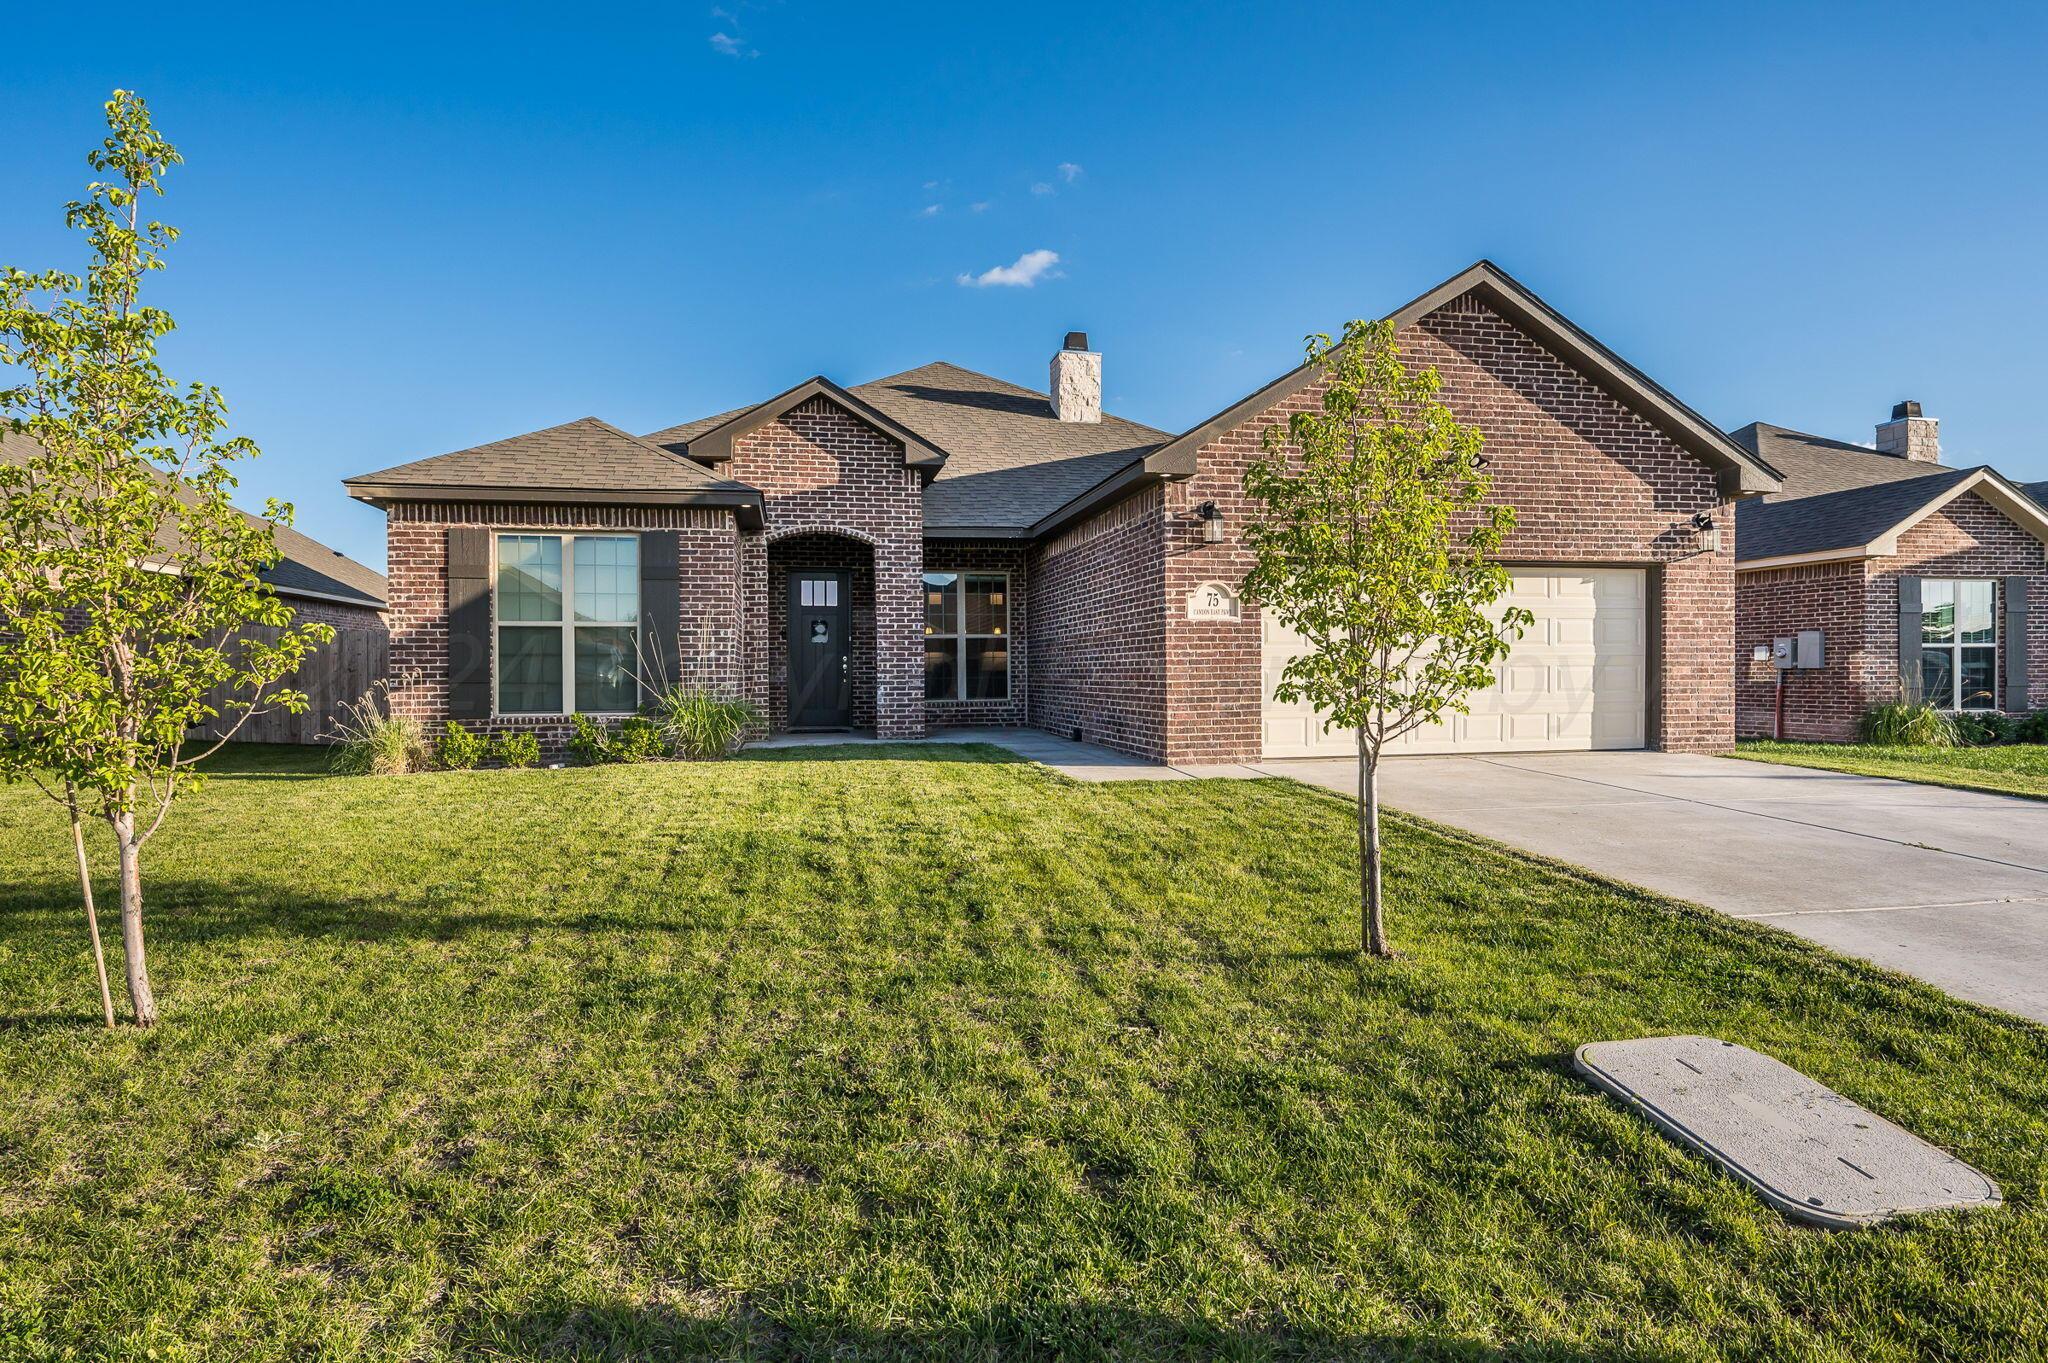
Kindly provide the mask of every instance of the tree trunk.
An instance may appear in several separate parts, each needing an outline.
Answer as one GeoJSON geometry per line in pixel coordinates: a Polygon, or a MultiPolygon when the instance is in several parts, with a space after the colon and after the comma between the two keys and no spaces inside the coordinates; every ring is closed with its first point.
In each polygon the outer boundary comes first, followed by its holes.
{"type": "Polygon", "coordinates": [[[135,822],[133,812],[124,812],[113,819],[119,850],[122,927],[127,979],[136,1025],[146,1027],[156,1025],[158,1014],[148,976],[142,917],[142,900],[140,870],[140,847],[134,842],[135,822]]]}
{"type": "Polygon", "coordinates": [[[1358,740],[1359,768],[1358,828],[1361,878],[1361,950],[1378,958],[1392,958],[1393,954],[1386,940],[1383,915],[1380,832],[1379,823],[1377,754],[1369,755],[1364,733],[1361,727],[1358,740]]]}
{"type": "Polygon", "coordinates": [[[102,943],[98,926],[89,865],[85,844],[81,817],[75,797],[70,800],[68,809],[80,883],[91,942],[105,1026],[110,1029],[116,1025],[102,943]]]}

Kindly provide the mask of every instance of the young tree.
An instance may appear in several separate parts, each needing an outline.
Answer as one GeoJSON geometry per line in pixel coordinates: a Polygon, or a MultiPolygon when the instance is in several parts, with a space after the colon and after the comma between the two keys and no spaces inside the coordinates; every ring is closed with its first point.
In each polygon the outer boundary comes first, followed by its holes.
{"type": "Polygon", "coordinates": [[[139,303],[140,286],[177,233],[140,217],[140,204],[180,156],[154,129],[142,100],[118,90],[106,106],[109,136],[87,159],[104,178],[67,209],[67,223],[84,234],[92,256],[87,275],[0,271],[0,362],[19,372],[19,382],[0,391],[0,433],[9,436],[0,469],[0,776],[31,779],[71,814],[74,848],[98,959],[99,947],[81,819],[88,813],[106,822],[117,846],[124,963],[136,1023],[157,1021],[144,944],[141,855],[180,793],[201,779],[193,766],[265,707],[305,708],[305,696],[279,685],[333,630],[321,624],[293,624],[293,612],[258,576],[279,559],[270,522],[288,523],[290,507],[271,501],[261,522],[234,509],[232,462],[258,453],[247,438],[224,438],[225,408],[217,388],[175,385],[158,366],[157,343],[174,325],[166,312],[139,303]],[[219,738],[188,752],[188,731],[219,718],[219,738]]]}
{"type": "Polygon", "coordinates": [[[1247,469],[1244,488],[1256,507],[1244,536],[1256,560],[1244,583],[1246,594],[1305,640],[1309,649],[1286,665],[1276,698],[1313,704],[1332,725],[1356,730],[1362,951],[1390,958],[1383,914],[1377,769],[1386,744],[1420,725],[1467,710],[1466,695],[1492,681],[1494,668],[1533,617],[1521,609],[1490,611],[1511,580],[1494,556],[1515,521],[1512,507],[1484,504],[1490,488],[1478,428],[1460,423],[1437,397],[1442,381],[1434,369],[1411,370],[1400,360],[1391,323],[1352,321],[1335,345],[1326,334],[1309,337],[1306,359],[1323,372],[1320,409],[1296,412],[1264,435],[1265,458],[1247,469]]]}

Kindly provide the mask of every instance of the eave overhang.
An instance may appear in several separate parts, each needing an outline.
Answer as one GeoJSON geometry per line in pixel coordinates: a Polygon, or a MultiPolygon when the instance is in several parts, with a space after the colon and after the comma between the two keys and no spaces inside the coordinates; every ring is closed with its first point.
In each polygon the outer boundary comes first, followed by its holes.
{"type": "Polygon", "coordinates": [[[446,502],[532,504],[566,503],[587,505],[732,507],[740,529],[751,533],[763,529],[763,495],[755,489],[659,490],[632,490],[493,485],[472,483],[442,484],[378,481],[370,478],[343,480],[350,496],[380,509],[402,502],[446,502]]]}

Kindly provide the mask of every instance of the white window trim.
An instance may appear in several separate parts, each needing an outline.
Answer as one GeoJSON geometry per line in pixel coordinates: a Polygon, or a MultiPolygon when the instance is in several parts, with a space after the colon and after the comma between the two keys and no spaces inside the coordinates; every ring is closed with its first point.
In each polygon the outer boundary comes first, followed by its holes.
{"type": "MultiPolygon", "coordinates": [[[[632,532],[608,531],[564,531],[552,528],[505,527],[493,528],[491,537],[490,594],[492,613],[491,666],[491,702],[493,718],[523,720],[560,719],[579,712],[575,702],[574,628],[631,628],[637,655],[641,636],[640,621],[576,620],[574,608],[574,539],[635,539],[637,572],[638,537],[632,532]],[[502,537],[551,537],[562,541],[562,621],[542,621],[506,622],[499,617],[499,542],[502,537]],[[501,630],[559,628],[562,633],[562,695],[564,708],[559,711],[511,711],[500,708],[501,630]]],[[[637,709],[580,711],[591,716],[622,716],[637,713],[637,709]]],[[[640,587],[636,578],[635,593],[637,601],[640,587]]]]}
{"type": "Polygon", "coordinates": [[[956,598],[956,629],[948,635],[935,635],[926,630],[925,638],[949,638],[958,644],[954,695],[941,698],[926,697],[925,704],[944,705],[999,704],[1009,702],[1014,691],[1015,629],[998,634],[968,633],[966,627],[965,582],[968,577],[1001,579],[1006,626],[1014,619],[1014,601],[1010,573],[1006,571],[927,567],[921,573],[952,574],[955,580],[952,588],[956,598]],[[1010,665],[1005,668],[1005,689],[1001,696],[968,697],[965,693],[967,682],[967,646],[968,640],[1002,639],[1009,645],[1010,665]]]}
{"type": "Polygon", "coordinates": [[[1991,642],[1963,642],[1962,637],[1960,603],[1956,603],[1952,637],[1947,645],[1926,641],[1923,622],[1921,646],[1922,652],[1944,648],[1951,654],[1949,695],[1939,701],[1924,697],[1935,704],[1935,708],[1952,714],[1983,714],[1999,712],[2003,709],[1998,689],[2001,655],[2000,585],[1998,580],[1979,577],[1930,577],[1923,580],[1923,594],[1926,582],[1944,582],[1956,587],[1966,582],[1989,582],[1992,589],[1991,620],[1991,642]],[[1993,657],[1992,687],[1993,704],[1983,709],[1965,710],[1962,705],[1962,652],[1967,649],[1990,649],[1993,657]]]}

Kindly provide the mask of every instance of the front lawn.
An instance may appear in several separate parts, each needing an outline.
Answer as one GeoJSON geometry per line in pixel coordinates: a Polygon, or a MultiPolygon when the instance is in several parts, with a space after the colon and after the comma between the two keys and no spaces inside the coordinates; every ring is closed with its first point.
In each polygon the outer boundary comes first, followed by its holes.
{"type": "Polygon", "coordinates": [[[1740,743],[1732,756],[1754,760],[2044,799],[2048,799],[2048,745],[2029,744],[1947,749],[1897,747],[1871,744],[1800,743],[1754,740],[1740,743]]]}
{"type": "Polygon", "coordinates": [[[297,754],[252,756],[185,806],[153,859],[154,957],[167,1022],[153,1034],[99,1030],[61,823],[21,789],[0,791],[0,1358],[121,1359],[796,1357],[1536,1357],[1559,1360],[2022,1358],[2048,1350],[2048,1034],[1773,932],[1536,864],[1403,819],[1389,833],[1397,964],[1357,962],[1348,805],[1285,781],[1072,784],[991,748],[790,750],[726,764],[330,779],[297,754]],[[1570,1073],[1569,1052],[1585,1039],[1706,1031],[1775,1054],[1978,1164],[2004,1185],[2006,1209],[1842,1236],[1798,1229],[1570,1073]]]}

